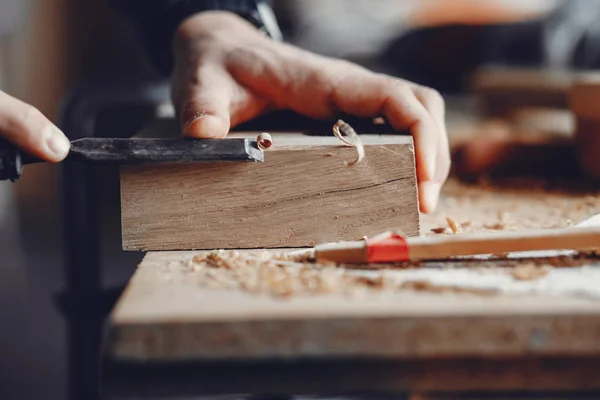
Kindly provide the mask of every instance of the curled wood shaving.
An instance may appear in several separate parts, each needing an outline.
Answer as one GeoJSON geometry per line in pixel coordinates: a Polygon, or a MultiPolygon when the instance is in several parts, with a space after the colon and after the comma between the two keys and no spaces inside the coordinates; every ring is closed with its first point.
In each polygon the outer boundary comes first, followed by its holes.
{"type": "Polygon", "coordinates": [[[257,145],[260,150],[264,150],[269,148],[271,147],[273,143],[271,135],[269,133],[263,132],[263,133],[259,134],[257,138],[257,145]]]}
{"type": "Polygon", "coordinates": [[[446,217],[446,221],[448,225],[454,234],[463,232],[463,229],[460,223],[452,218],[450,217],[446,217]]]}
{"type": "Polygon", "coordinates": [[[343,143],[347,146],[356,148],[357,152],[357,157],[355,161],[351,162],[345,162],[346,166],[351,166],[356,164],[360,162],[364,159],[365,155],[364,145],[363,144],[355,130],[347,123],[342,120],[338,120],[333,127],[333,132],[336,137],[343,143]],[[352,141],[347,140],[343,135],[344,134],[352,139],[352,141]]]}

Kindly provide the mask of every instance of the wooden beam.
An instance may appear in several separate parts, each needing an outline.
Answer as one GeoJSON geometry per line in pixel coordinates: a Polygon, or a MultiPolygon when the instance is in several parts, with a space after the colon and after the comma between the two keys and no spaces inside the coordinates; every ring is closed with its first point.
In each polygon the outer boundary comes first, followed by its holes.
{"type": "MultiPolygon", "coordinates": [[[[122,243],[125,250],[179,250],[192,249],[301,247],[329,241],[358,239],[366,235],[371,236],[390,229],[398,230],[409,236],[419,235],[419,219],[413,142],[411,136],[391,135],[362,135],[367,159],[349,168],[343,162],[355,159],[357,150],[344,146],[334,137],[318,137],[295,134],[273,134],[274,146],[265,152],[265,163],[227,163],[181,164],[124,167],[121,172],[122,243]]],[[[242,133],[230,137],[250,136],[242,133]]]]}

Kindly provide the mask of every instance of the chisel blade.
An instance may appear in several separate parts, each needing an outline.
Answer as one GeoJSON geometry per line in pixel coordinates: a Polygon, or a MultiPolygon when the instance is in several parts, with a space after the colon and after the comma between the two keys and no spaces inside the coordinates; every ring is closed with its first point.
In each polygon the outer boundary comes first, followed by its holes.
{"type": "MultiPolygon", "coordinates": [[[[264,162],[264,153],[258,147],[255,139],[176,139],[154,138],[83,138],[71,141],[71,149],[65,161],[81,162],[87,164],[107,164],[124,165],[170,163],[214,162],[264,162]]],[[[15,181],[19,179],[24,165],[43,162],[41,159],[22,152],[14,145],[0,138],[0,181],[7,180],[15,181]]]]}
{"type": "MultiPolygon", "coordinates": [[[[218,161],[259,162],[264,162],[264,152],[257,147],[256,140],[250,139],[177,139],[151,138],[83,138],[71,141],[71,148],[66,160],[91,164],[125,164],[178,163],[218,161]]],[[[37,160],[23,159],[23,165],[37,160]]]]}

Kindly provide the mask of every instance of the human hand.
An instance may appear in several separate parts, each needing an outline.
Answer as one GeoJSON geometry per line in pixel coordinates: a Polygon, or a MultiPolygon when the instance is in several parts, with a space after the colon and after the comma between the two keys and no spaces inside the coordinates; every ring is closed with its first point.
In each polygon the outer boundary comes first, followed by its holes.
{"type": "Polygon", "coordinates": [[[436,207],[441,187],[448,175],[450,164],[449,149],[445,125],[445,108],[443,98],[434,90],[403,80],[372,72],[350,62],[323,57],[286,44],[272,41],[249,23],[231,13],[212,11],[198,14],[187,19],[178,28],[174,42],[175,66],[172,90],[172,96],[185,135],[202,138],[221,138],[227,135],[231,127],[271,110],[288,109],[312,118],[330,118],[337,111],[361,117],[384,117],[396,131],[409,129],[414,139],[420,204],[422,212],[432,212],[436,207]]]}
{"type": "Polygon", "coordinates": [[[0,136],[12,143],[25,152],[49,162],[58,162],[64,160],[70,149],[70,143],[64,134],[37,109],[1,91],[0,92],[0,136]]]}

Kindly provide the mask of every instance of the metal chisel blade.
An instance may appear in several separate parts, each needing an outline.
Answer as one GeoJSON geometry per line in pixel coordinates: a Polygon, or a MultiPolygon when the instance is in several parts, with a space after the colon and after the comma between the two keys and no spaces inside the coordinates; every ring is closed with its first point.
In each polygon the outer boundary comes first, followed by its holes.
{"type": "Polygon", "coordinates": [[[95,164],[133,164],[156,163],[174,163],[220,161],[260,162],[264,161],[264,152],[257,147],[256,140],[250,139],[174,139],[152,138],[83,138],[71,141],[71,150],[66,160],[71,161],[95,164]]]}

